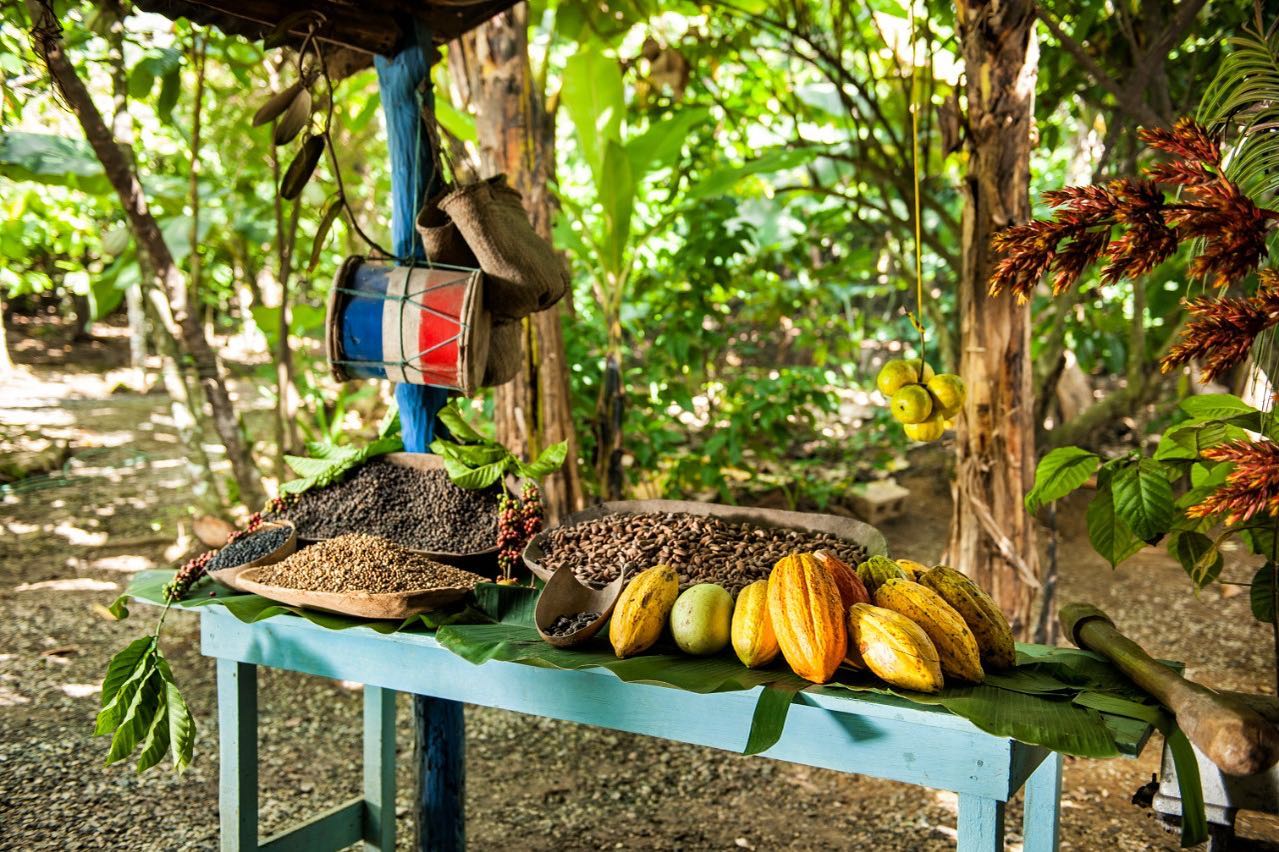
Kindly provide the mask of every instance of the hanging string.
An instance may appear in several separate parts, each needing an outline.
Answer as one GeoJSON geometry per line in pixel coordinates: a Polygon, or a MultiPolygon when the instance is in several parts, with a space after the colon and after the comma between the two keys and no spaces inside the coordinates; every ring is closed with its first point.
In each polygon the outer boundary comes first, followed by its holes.
{"type": "Polygon", "coordinates": [[[910,316],[913,325],[920,335],[919,370],[919,379],[922,384],[924,378],[924,365],[926,354],[926,335],[923,323],[924,313],[924,291],[922,261],[921,173],[918,119],[919,107],[919,80],[916,72],[917,62],[915,0],[909,1],[910,84],[908,108],[911,119],[911,133],[913,188],[914,240],[916,291],[917,302],[916,313],[910,316]]]}

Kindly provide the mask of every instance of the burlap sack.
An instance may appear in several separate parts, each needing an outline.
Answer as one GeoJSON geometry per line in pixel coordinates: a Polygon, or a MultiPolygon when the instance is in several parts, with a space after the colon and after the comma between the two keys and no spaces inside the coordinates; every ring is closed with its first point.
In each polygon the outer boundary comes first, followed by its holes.
{"type": "Polygon", "coordinates": [[[456,224],[440,209],[439,204],[450,190],[446,190],[430,199],[419,212],[416,221],[416,227],[421,237],[428,262],[466,267],[477,267],[478,262],[456,224]]]}
{"type": "Polygon", "coordinates": [[[489,344],[489,350],[484,374],[481,382],[483,386],[491,387],[503,384],[511,380],[523,366],[522,344],[523,325],[518,319],[495,324],[492,328],[489,344]]]}
{"type": "Polygon", "coordinates": [[[456,188],[439,200],[438,208],[455,224],[486,276],[486,305],[496,321],[521,319],[531,313],[550,307],[567,293],[570,283],[567,270],[548,242],[536,234],[522,204],[521,195],[506,184],[504,174],[476,184],[456,188]]]}

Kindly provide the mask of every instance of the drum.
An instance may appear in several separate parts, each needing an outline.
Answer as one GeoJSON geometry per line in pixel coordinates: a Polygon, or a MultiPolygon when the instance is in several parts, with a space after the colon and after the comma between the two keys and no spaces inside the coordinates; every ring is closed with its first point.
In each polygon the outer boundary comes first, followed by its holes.
{"type": "Polygon", "coordinates": [[[436,264],[408,267],[353,256],[346,259],[338,272],[328,298],[326,317],[326,349],[332,375],[339,381],[367,378],[384,378],[396,382],[429,385],[471,394],[479,390],[487,359],[492,321],[483,304],[483,278],[481,270],[436,264]]]}

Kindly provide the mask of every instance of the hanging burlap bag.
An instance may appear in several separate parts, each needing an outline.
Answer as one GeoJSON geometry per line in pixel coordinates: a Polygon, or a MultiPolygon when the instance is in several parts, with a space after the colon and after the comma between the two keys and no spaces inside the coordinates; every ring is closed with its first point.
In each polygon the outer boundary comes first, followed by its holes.
{"type": "Polygon", "coordinates": [[[446,264],[464,267],[475,267],[480,265],[455,223],[439,206],[442,199],[452,191],[451,187],[427,201],[418,214],[416,221],[416,227],[420,235],[428,262],[435,264],[446,264]]]}
{"type": "Polygon", "coordinates": [[[522,348],[523,323],[517,319],[494,324],[491,331],[488,357],[482,381],[483,386],[492,387],[504,384],[514,378],[523,363],[522,348]]]}
{"type": "Polygon", "coordinates": [[[486,276],[486,305],[497,321],[521,319],[531,313],[550,307],[567,293],[570,283],[566,268],[549,243],[536,233],[523,206],[520,193],[507,185],[504,174],[478,183],[453,189],[439,200],[438,209],[454,224],[486,276]]]}

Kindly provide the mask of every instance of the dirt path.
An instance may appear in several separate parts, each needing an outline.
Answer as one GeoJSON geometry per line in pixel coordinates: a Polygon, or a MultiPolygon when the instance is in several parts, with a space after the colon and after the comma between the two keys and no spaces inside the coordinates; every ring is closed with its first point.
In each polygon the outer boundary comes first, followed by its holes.
{"type": "MultiPolygon", "coordinates": [[[[138,607],[126,622],[107,621],[94,607],[110,601],[134,571],[170,564],[184,511],[181,456],[162,397],[113,394],[106,375],[64,371],[54,359],[0,383],[0,453],[49,437],[70,442],[72,456],[65,471],[2,495],[0,516],[0,847],[18,849],[215,849],[217,760],[213,666],[199,653],[195,618],[179,614],[166,629],[165,648],[201,729],[194,767],[180,778],[156,769],[140,777],[124,766],[102,767],[106,743],[90,735],[106,658],[143,630],[154,614],[138,607]]],[[[479,708],[468,708],[468,827],[474,849],[831,849],[871,845],[878,849],[925,850],[954,848],[956,801],[950,794],[479,708]]],[[[1215,686],[1271,692],[1269,636],[1250,619],[1245,596],[1222,601],[1214,591],[1195,599],[1181,570],[1153,551],[1117,574],[1091,555],[1073,517],[1063,523],[1062,598],[1087,598],[1101,605],[1158,656],[1192,660],[1191,673],[1215,686]]],[[[359,688],[267,670],[261,675],[263,835],[355,794],[359,783],[359,688]]],[[[1123,850],[1176,849],[1176,838],[1128,798],[1157,769],[1158,744],[1136,761],[1067,761],[1062,848],[1123,850]]],[[[911,476],[913,515],[884,529],[903,555],[931,560],[949,517],[949,497],[939,474],[911,476]]],[[[401,848],[411,839],[408,701],[400,703],[401,848]]],[[[1245,835],[1279,840],[1279,821],[1244,819],[1245,835]]],[[[1018,848],[1020,805],[1014,801],[1009,816],[1011,848],[1018,848]]]]}

